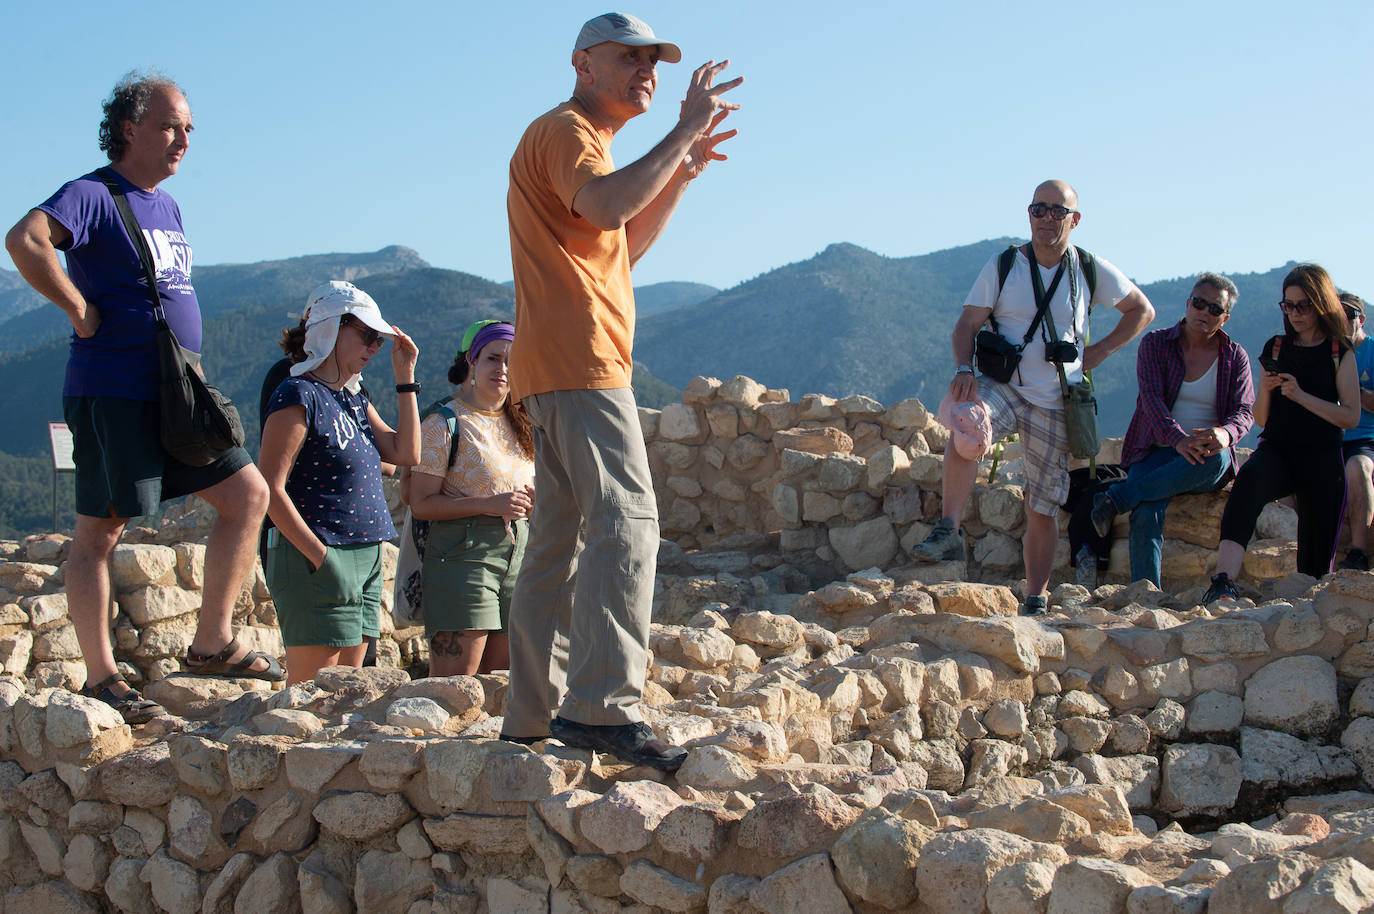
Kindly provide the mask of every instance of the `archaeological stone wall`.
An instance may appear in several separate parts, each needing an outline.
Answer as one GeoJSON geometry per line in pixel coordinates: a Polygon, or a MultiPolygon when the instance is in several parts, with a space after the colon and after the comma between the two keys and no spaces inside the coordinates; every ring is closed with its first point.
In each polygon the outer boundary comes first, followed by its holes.
{"type": "MultiPolygon", "coordinates": [[[[793,914],[943,914],[1365,911],[1374,909],[1374,574],[1345,572],[1317,581],[1291,572],[1291,512],[1272,508],[1247,566],[1248,597],[1237,604],[1196,605],[1214,540],[1219,497],[1181,498],[1171,510],[1167,566],[1178,586],[1056,583],[1045,618],[1017,617],[1020,537],[1019,458],[1009,448],[993,485],[980,485],[970,517],[973,562],[911,567],[903,550],[938,513],[940,431],[917,400],[884,407],[862,398],[789,397],[742,378],[693,381],[683,403],[642,414],[664,522],[643,712],[658,736],[689,749],[686,764],[672,776],[545,740],[530,747],[499,741],[506,674],[422,679],[423,632],[384,627],[378,669],[331,668],[293,688],[180,673],[202,589],[206,517],[195,507],[173,512],[161,529],[133,529],[115,555],[115,643],[122,670],[170,713],[132,729],[107,707],[69,690],[84,677],[64,603],[65,536],[0,542],[0,912],[479,914],[793,914]]],[[[271,598],[255,571],[234,606],[242,641],[281,655],[271,598]]]]}
{"type": "MultiPolygon", "coordinates": [[[[949,435],[928,406],[913,398],[886,406],[867,396],[836,398],[811,393],[794,402],[786,390],[769,389],[748,377],[738,376],[725,382],[700,376],[689,383],[681,400],[660,410],[640,409],[658,500],[663,536],[690,550],[734,536],[780,531],[779,550],[829,565],[835,574],[905,563],[910,548],[925,537],[941,513],[941,457],[949,435]]],[[[1020,542],[1026,523],[1021,491],[1023,463],[1018,442],[1004,445],[992,483],[993,458],[984,458],[977,487],[966,511],[965,529],[970,539],[970,580],[1005,580],[1024,575],[1020,542]]],[[[1165,586],[1185,586],[1212,571],[1224,494],[1181,496],[1170,505],[1162,570],[1165,586]]],[[[1276,504],[1265,511],[1243,573],[1250,582],[1285,576],[1295,568],[1296,515],[1276,504]]],[[[1109,580],[1128,582],[1127,517],[1119,517],[1109,580]]],[[[1067,536],[1061,538],[1056,564],[1061,575],[1068,576],[1070,561],[1067,536]]],[[[1107,440],[1099,462],[1119,462],[1120,440],[1107,440]]]]}

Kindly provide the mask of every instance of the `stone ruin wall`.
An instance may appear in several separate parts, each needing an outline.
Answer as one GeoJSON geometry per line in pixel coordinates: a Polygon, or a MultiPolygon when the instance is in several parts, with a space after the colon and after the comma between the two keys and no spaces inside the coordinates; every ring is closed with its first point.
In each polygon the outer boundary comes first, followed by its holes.
{"type": "MultiPolygon", "coordinates": [[[[937,509],[938,456],[911,452],[943,443],[915,400],[892,406],[809,397],[798,404],[742,379],[694,382],[683,405],[643,414],[666,520],[685,525],[663,549],[645,712],[660,735],[691,748],[687,764],[673,778],[553,744],[532,748],[497,742],[504,676],[412,680],[394,665],[421,657],[419,632],[386,631],[377,670],[328,669],[313,683],[273,692],[260,683],[184,676],[175,667],[193,629],[203,569],[203,519],[188,511],[158,530],[134,531],[116,555],[117,653],[132,678],[173,713],[133,731],[102,705],[65,690],[81,674],[61,588],[66,539],[40,535],[0,550],[0,911],[339,912],[888,912],[1358,911],[1374,902],[1374,574],[1343,573],[1320,582],[1284,571],[1280,548],[1256,606],[1201,608],[1144,584],[1057,585],[1045,620],[1016,618],[1017,593],[1000,583],[970,583],[992,565],[907,567],[900,551],[837,578],[852,544],[916,538],[937,509]],[[854,442],[851,458],[776,446],[842,432],[854,442]],[[791,487],[801,512],[778,537],[759,531],[789,510],[791,487]],[[778,430],[761,436],[766,407],[783,407],[778,430]],[[841,533],[880,521],[888,536],[841,533]],[[790,536],[813,537],[833,554],[800,546],[790,536]]],[[[245,641],[280,654],[275,617],[259,571],[244,587],[234,611],[245,641]]],[[[980,543],[1019,536],[1013,483],[979,490],[980,543]]],[[[1170,529],[1175,549],[1214,518],[1217,500],[1196,498],[1170,529]]],[[[1266,521],[1278,533],[1289,519],[1278,511],[1266,521]]]]}
{"type": "MultiPolygon", "coordinates": [[[[705,547],[730,537],[780,531],[778,550],[821,576],[905,564],[908,551],[928,534],[941,512],[941,459],[949,434],[920,400],[908,399],[886,406],[865,395],[838,399],[814,393],[792,402],[787,391],[771,389],[740,375],[726,382],[700,376],[687,385],[682,401],[658,410],[640,409],[658,500],[663,535],[687,549],[705,547]]],[[[971,580],[1000,581],[1024,576],[1021,541],[1025,528],[1019,443],[1005,444],[993,485],[987,482],[993,460],[985,458],[964,518],[972,562],[968,570],[971,580]]],[[[1171,503],[1165,531],[1163,574],[1165,589],[1191,587],[1214,570],[1223,494],[1181,496],[1171,503]]],[[[1245,562],[1242,579],[1252,584],[1291,573],[1295,567],[1296,514],[1275,504],[1266,509],[1245,562]]],[[[1126,516],[1120,517],[1107,581],[1130,583],[1126,516]]],[[[1055,567],[1061,578],[1071,577],[1067,534],[1061,536],[1055,567]]],[[[1105,440],[1099,463],[1119,462],[1121,441],[1105,440]]]]}

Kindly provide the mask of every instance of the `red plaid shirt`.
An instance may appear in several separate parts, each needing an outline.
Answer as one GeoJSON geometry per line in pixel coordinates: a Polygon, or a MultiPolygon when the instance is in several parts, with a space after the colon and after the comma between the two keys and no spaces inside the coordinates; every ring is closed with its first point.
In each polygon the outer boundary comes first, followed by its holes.
{"type": "MultiPolygon", "coordinates": [[[[1185,364],[1181,342],[1181,322],[1170,327],[1152,332],[1143,337],[1138,349],[1137,368],[1139,391],[1136,408],[1123,441],[1122,464],[1128,466],[1143,458],[1156,446],[1174,447],[1178,441],[1190,435],[1192,430],[1185,430],[1173,419],[1171,411],[1185,377],[1185,364]]],[[[1254,386],[1248,357],[1245,351],[1224,332],[1218,330],[1220,345],[1217,362],[1217,403],[1218,425],[1230,434],[1231,467],[1236,467],[1235,443],[1249,432],[1253,423],[1254,386]]]]}

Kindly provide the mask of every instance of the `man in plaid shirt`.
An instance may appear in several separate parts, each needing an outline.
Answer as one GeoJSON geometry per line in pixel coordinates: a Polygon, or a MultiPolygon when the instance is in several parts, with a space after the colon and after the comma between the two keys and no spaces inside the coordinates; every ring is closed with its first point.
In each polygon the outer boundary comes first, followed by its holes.
{"type": "Polygon", "coordinates": [[[1107,537],[1117,514],[1130,511],[1130,563],[1132,580],[1148,579],[1160,585],[1164,521],[1169,500],[1175,495],[1213,491],[1225,484],[1236,470],[1235,443],[1251,430],[1254,387],[1247,353],[1222,330],[1237,300],[1237,288],[1231,280],[1214,272],[1199,275],[1185,304],[1180,322],[1142,337],[1137,358],[1139,389],[1137,405],[1123,443],[1122,464],[1128,468],[1128,478],[1095,497],[1091,518],[1099,534],[1107,537]]]}

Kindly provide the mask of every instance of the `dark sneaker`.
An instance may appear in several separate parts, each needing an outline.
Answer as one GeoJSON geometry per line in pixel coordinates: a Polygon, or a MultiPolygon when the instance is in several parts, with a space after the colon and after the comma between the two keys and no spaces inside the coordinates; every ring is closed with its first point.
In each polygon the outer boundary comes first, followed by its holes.
{"type": "Polygon", "coordinates": [[[636,765],[643,765],[666,771],[676,771],[687,758],[687,751],[658,739],[648,725],[642,722],[617,725],[593,725],[576,722],[557,716],[552,722],[550,728],[551,736],[567,746],[612,754],[623,761],[636,765]]]}
{"type": "Polygon", "coordinates": [[[1344,560],[1337,565],[1338,570],[1344,570],[1369,571],[1369,558],[1365,551],[1353,548],[1348,551],[1344,560]]]}
{"type": "Polygon", "coordinates": [[[1211,585],[1204,593],[1200,602],[1204,605],[1208,605],[1217,600],[1238,601],[1240,597],[1239,591],[1236,585],[1226,573],[1219,573],[1211,578],[1211,585]]]}
{"type": "Polygon", "coordinates": [[[1115,517],[1119,513],[1117,507],[1107,493],[1103,492],[1095,494],[1090,516],[1093,526],[1099,536],[1105,538],[1110,536],[1115,517]]]}
{"type": "Polygon", "coordinates": [[[497,737],[501,741],[529,746],[543,741],[549,738],[545,736],[515,736],[502,733],[497,737]]]}
{"type": "Polygon", "coordinates": [[[1021,611],[1021,615],[1026,616],[1042,616],[1046,614],[1048,609],[1048,600],[1046,595],[1033,595],[1026,598],[1021,611]]]}
{"type": "Polygon", "coordinates": [[[942,518],[925,540],[913,547],[911,554],[914,559],[926,563],[933,563],[952,560],[963,560],[966,556],[963,536],[954,526],[953,520],[946,518],[942,518]]]}

